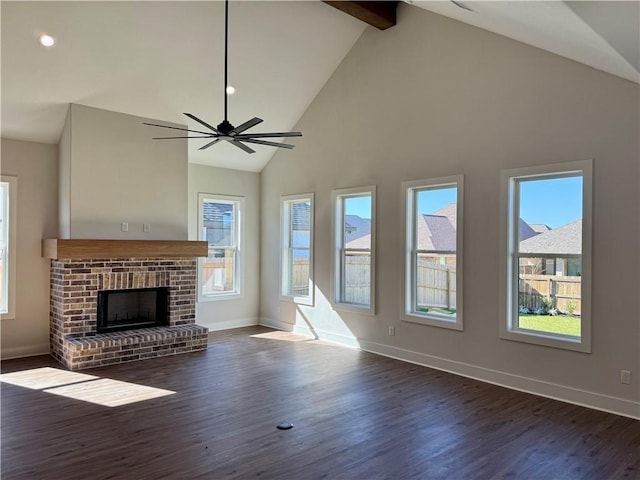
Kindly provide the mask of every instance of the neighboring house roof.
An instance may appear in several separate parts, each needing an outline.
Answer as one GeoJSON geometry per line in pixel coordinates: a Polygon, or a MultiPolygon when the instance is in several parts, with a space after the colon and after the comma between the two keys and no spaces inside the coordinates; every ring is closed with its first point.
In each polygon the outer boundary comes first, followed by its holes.
{"type": "Polygon", "coordinates": [[[457,225],[457,203],[451,203],[440,209],[434,212],[433,211],[433,215],[447,217],[455,229],[457,225]]]}
{"type": "Polygon", "coordinates": [[[346,244],[346,248],[351,248],[356,249],[360,248],[365,249],[371,249],[371,234],[369,234],[362,236],[350,241],[346,244]]]}
{"type": "Polygon", "coordinates": [[[231,242],[231,217],[233,205],[223,203],[203,202],[203,225],[206,229],[206,240],[213,245],[229,245],[231,242]]]}
{"type": "Polygon", "coordinates": [[[371,230],[371,220],[354,215],[345,215],[345,222],[348,227],[345,234],[345,243],[348,248],[369,248],[368,246],[364,247],[352,247],[350,243],[364,236],[370,236],[371,230]]]}
{"type": "Polygon", "coordinates": [[[535,232],[539,233],[543,233],[552,229],[551,228],[545,224],[529,224],[529,225],[535,232]]]}
{"type": "Polygon", "coordinates": [[[230,215],[234,206],[230,204],[220,203],[216,203],[207,201],[203,203],[203,219],[205,226],[209,226],[209,224],[215,224],[216,226],[222,223],[224,215],[230,215]]]}
{"type": "Polygon", "coordinates": [[[521,253],[533,253],[557,255],[564,255],[581,254],[582,240],[582,219],[576,221],[534,236],[520,242],[520,247],[519,249],[521,253]]]}
{"type": "Polygon", "coordinates": [[[292,214],[293,217],[292,222],[294,231],[301,230],[305,231],[309,231],[310,219],[310,203],[303,203],[293,203],[292,214]]]}
{"type": "Polygon", "coordinates": [[[519,241],[523,241],[539,234],[527,223],[521,218],[519,220],[519,241]]]}
{"type": "Polygon", "coordinates": [[[456,251],[456,231],[455,226],[451,223],[450,219],[445,216],[423,214],[418,216],[417,229],[417,248],[420,250],[443,250],[456,251]]]}

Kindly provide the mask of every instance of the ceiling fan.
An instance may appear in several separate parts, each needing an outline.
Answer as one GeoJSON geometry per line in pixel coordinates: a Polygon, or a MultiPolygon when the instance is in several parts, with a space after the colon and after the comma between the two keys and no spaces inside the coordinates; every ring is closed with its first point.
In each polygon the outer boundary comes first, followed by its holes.
{"type": "Polygon", "coordinates": [[[227,95],[228,83],[228,8],[229,0],[225,0],[225,30],[224,83],[224,120],[215,127],[190,113],[183,113],[188,117],[209,129],[211,131],[202,131],[143,122],[146,125],[201,134],[196,136],[162,137],[156,137],[152,139],[179,139],[204,138],[213,140],[198,149],[204,150],[224,140],[248,153],[256,153],[253,149],[245,144],[246,143],[270,146],[288,149],[293,149],[294,145],[263,140],[261,138],[290,137],[302,137],[302,132],[248,133],[242,133],[264,121],[262,119],[255,117],[235,127],[228,120],[228,99],[227,95]]]}

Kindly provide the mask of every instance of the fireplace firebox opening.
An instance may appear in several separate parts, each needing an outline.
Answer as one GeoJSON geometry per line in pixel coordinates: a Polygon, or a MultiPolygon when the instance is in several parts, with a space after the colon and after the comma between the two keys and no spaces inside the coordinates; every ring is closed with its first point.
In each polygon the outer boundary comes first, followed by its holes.
{"type": "Polygon", "coordinates": [[[168,304],[169,288],[164,287],[148,288],[117,290],[106,290],[98,292],[97,303],[97,333],[105,333],[117,331],[164,326],[169,325],[168,318],[168,304]]]}

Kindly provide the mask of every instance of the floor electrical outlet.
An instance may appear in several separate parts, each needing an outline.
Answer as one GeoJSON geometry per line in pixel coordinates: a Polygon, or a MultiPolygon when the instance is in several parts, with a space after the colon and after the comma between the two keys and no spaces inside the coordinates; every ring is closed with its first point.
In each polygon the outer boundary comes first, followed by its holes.
{"type": "Polygon", "coordinates": [[[128,227],[129,227],[127,222],[122,222],[121,225],[121,231],[124,232],[128,232],[128,227]]]}
{"type": "Polygon", "coordinates": [[[395,336],[395,327],[391,326],[389,328],[389,336],[395,336]]]}
{"type": "Polygon", "coordinates": [[[630,384],[631,382],[631,372],[626,370],[620,370],[620,382],[623,384],[630,384]]]}

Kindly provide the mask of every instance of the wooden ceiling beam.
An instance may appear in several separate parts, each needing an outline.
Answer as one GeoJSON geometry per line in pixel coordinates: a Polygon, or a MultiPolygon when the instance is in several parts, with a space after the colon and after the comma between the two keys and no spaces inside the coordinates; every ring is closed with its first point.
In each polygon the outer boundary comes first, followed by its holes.
{"type": "Polygon", "coordinates": [[[396,24],[396,13],[398,1],[330,1],[322,0],[327,4],[362,21],[379,29],[384,30],[396,24]]]}

